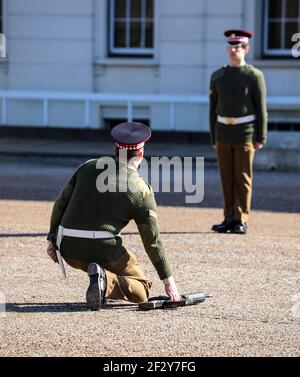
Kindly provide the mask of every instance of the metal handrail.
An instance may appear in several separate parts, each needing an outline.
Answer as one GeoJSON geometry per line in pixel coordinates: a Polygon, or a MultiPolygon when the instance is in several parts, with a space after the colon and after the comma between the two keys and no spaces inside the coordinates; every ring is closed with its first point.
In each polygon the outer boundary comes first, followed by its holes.
{"type": "MultiPolygon", "coordinates": [[[[82,101],[85,106],[84,112],[85,126],[90,128],[91,122],[91,102],[108,103],[125,103],[127,107],[127,120],[132,122],[133,116],[133,105],[139,103],[165,103],[169,105],[169,117],[171,129],[175,129],[176,115],[176,104],[181,103],[207,105],[209,101],[207,95],[182,95],[160,94],[135,94],[127,93],[123,94],[111,93],[70,92],[27,91],[0,91],[0,98],[2,98],[2,126],[7,124],[7,99],[34,100],[41,100],[43,103],[43,126],[49,126],[49,101],[53,100],[70,101],[82,101]]],[[[267,101],[269,106],[300,106],[300,96],[269,96],[267,101]]]]}
{"type": "Polygon", "coordinates": [[[107,103],[117,103],[121,102],[126,104],[127,108],[127,120],[132,122],[133,116],[133,103],[167,103],[170,107],[170,125],[173,130],[175,127],[175,104],[180,103],[191,103],[208,104],[208,98],[203,95],[174,95],[160,94],[156,95],[148,94],[126,94],[104,93],[68,92],[49,92],[27,91],[0,91],[0,98],[2,98],[2,125],[7,125],[7,99],[39,100],[43,101],[43,126],[49,126],[48,112],[49,102],[50,100],[81,101],[85,103],[85,126],[90,127],[90,106],[92,102],[107,103]]]}

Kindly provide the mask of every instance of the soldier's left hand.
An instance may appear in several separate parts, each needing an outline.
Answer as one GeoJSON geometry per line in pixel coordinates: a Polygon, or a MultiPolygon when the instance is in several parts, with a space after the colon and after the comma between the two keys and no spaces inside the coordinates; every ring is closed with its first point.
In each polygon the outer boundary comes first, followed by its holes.
{"type": "Polygon", "coordinates": [[[48,256],[56,263],[58,263],[58,259],[57,256],[56,251],[52,243],[50,242],[48,243],[47,252],[48,256]]]}
{"type": "Polygon", "coordinates": [[[165,291],[167,295],[171,301],[179,301],[181,298],[178,289],[174,280],[173,276],[170,277],[164,280],[164,283],[165,291]]]}
{"type": "Polygon", "coordinates": [[[254,149],[257,150],[263,148],[263,144],[258,142],[254,142],[253,145],[254,145],[254,149]]]}

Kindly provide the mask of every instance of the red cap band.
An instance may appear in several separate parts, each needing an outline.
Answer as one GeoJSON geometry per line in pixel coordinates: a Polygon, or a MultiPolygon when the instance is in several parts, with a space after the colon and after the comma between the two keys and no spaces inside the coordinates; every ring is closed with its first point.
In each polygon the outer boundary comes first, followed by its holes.
{"type": "Polygon", "coordinates": [[[122,149],[133,150],[137,150],[143,147],[145,143],[144,142],[137,144],[119,144],[117,141],[116,144],[117,148],[122,149]]]}
{"type": "Polygon", "coordinates": [[[228,37],[227,40],[229,42],[239,42],[248,44],[249,42],[249,38],[244,36],[236,36],[234,37],[228,37]]]}

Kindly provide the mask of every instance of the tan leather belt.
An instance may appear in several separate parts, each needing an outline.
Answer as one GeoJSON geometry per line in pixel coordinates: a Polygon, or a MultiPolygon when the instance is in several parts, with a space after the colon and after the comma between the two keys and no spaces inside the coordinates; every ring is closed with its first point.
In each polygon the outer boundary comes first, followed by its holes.
{"type": "Polygon", "coordinates": [[[223,124],[230,125],[235,125],[239,124],[248,123],[253,121],[257,118],[256,117],[253,113],[253,115],[249,115],[241,117],[231,117],[217,116],[217,121],[223,124]]]}

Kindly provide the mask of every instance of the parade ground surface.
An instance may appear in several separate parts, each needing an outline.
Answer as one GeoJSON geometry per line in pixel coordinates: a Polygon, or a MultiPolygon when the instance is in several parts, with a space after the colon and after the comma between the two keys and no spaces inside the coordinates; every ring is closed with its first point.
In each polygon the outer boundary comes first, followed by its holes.
{"type": "MultiPolygon", "coordinates": [[[[108,303],[100,312],[92,312],[85,306],[85,294],[89,279],[82,271],[68,269],[70,279],[64,280],[57,266],[46,256],[46,238],[53,201],[79,161],[67,159],[1,158],[0,171],[0,211],[1,269],[0,356],[250,356],[300,356],[299,346],[300,336],[300,213],[300,173],[269,171],[256,171],[254,181],[253,210],[247,235],[215,234],[211,232],[211,225],[222,220],[222,200],[217,166],[205,166],[205,199],[199,204],[184,204],[184,193],[156,193],[161,234],[181,293],[209,292],[213,297],[198,305],[165,310],[139,311],[136,304],[121,301],[108,303]]],[[[123,233],[123,240],[127,248],[135,252],[146,274],[153,281],[152,296],[164,293],[163,287],[143,248],[135,223],[130,223],[123,233]]]]}

